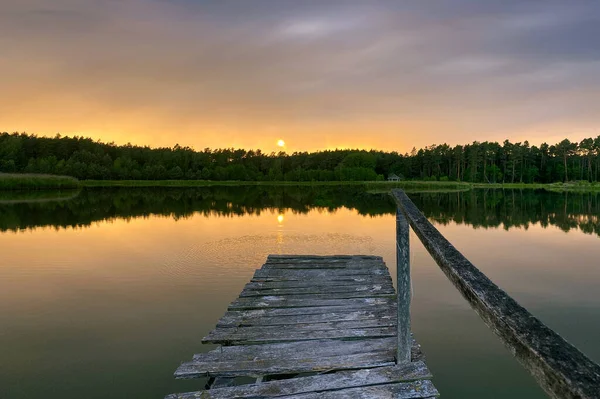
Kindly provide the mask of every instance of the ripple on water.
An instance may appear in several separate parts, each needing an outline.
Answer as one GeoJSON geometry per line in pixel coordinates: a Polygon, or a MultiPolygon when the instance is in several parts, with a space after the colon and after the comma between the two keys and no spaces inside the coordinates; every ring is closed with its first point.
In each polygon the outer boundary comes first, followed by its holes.
{"type": "Polygon", "coordinates": [[[233,277],[248,277],[254,270],[262,265],[269,254],[315,254],[319,255],[338,254],[375,254],[377,247],[374,240],[371,236],[363,236],[351,234],[288,234],[281,232],[276,232],[271,234],[259,235],[245,235],[237,237],[232,237],[196,244],[174,254],[170,254],[161,262],[163,266],[162,273],[169,276],[184,276],[188,278],[233,277]]]}

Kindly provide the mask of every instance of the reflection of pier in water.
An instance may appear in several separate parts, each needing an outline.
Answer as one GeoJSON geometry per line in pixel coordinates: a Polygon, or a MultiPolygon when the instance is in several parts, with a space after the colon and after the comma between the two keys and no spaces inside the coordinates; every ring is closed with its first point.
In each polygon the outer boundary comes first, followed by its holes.
{"type": "Polygon", "coordinates": [[[600,391],[600,367],[528,312],[478,270],[435,229],[403,191],[397,189],[393,194],[397,204],[397,296],[388,271],[381,258],[370,256],[323,256],[271,255],[264,266],[259,270],[203,342],[222,344],[218,349],[197,355],[189,362],[182,364],[175,373],[176,378],[210,377],[204,391],[168,395],[169,399],[214,398],[293,398],[298,399],[337,398],[430,398],[439,395],[430,380],[431,376],[410,331],[410,296],[409,224],[444,272],[474,309],[550,396],[556,398],[597,398],[600,391]]]}

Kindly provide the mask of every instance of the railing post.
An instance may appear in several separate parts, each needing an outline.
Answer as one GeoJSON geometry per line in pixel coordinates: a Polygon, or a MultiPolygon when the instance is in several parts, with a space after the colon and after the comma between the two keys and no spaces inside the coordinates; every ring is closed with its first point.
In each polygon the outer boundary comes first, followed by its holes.
{"type": "Polygon", "coordinates": [[[409,313],[410,285],[408,263],[409,255],[407,222],[441,269],[493,332],[497,334],[510,351],[534,377],[551,398],[576,399],[598,399],[600,390],[600,366],[535,317],[495,284],[457,250],[430,222],[402,190],[394,190],[392,193],[399,208],[397,215],[398,299],[398,358],[400,363],[406,342],[400,342],[402,337],[410,339],[409,313]]]}
{"type": "Polygon", "coordinates": [[[411,348],[412,344],[410,320],[411,285],[410,276],[410,258],[409,235],[409,225],[407,219],[399,208],[397,208],[396,217],[396,241],[397,275],[397,355],[396,363],[399,364],[411,361],[411,348]]]}

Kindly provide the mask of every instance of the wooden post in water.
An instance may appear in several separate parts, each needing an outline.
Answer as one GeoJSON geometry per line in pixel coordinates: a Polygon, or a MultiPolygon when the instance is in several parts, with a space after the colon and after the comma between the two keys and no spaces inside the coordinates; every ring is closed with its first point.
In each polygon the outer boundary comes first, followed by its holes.
{"type": "Polygon", "coordinates": [[[410,272],[409,224],[405,216],[398,207],[396,214],[396,243],[397,265],[397,356],[396,363],[399,364],[411,361],[411,347],[412,341],[411,337],[410,314],[411,289],[410,272]]]}

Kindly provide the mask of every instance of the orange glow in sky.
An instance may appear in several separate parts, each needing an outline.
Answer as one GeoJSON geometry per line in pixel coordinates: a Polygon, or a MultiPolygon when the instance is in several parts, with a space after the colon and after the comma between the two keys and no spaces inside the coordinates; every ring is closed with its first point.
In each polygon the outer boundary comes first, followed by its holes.
{"type": "Polygon", "coordinates": [[[593,40],[600,34],[600,26],[587,16],[599,14],[600,6],[587,2],[575,5],[552,1],[521,8],[488,3],[473,6],[457,0],[455,7],[444,6],[445,2],[422,2],[402,6],[397,1],[291,2],[258,1],[250,8],[246,3],[132,0],[105,2],[93,0],[4,0],[0,17],[1,78],[0,131],[87,136],[107,142],[156,146],[186,145],[196,149],[234,147],[278,152],[283,146],[278,142],[284,134],[287,152],[361,147],[403,152],[433,144],[463,144],[478,141],[529,140],[530,144],[596,136],[600,122],[600,49],[593,40]]]}

